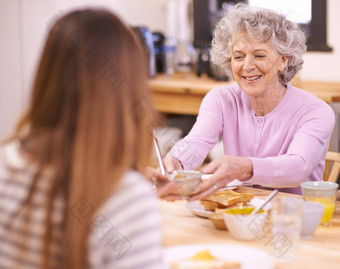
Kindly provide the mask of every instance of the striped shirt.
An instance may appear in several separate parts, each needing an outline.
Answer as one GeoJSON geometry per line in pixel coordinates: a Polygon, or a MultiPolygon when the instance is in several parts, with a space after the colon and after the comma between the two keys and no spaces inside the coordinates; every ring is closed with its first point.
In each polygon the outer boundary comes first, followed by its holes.
{"type": "MultiPolygon", "coordinates": [[[[149,183],[138,172],[129,171],[120,182],[114,194],[108,199],[94,219],[90,228],[89,243],[89,260],[90,268],[141,269],[156,269],[165,268],[162,258],[162,239],[160,229],[160,219],[158,211],[156,195],[149,183]]],[[[33,206],[29,215],[30,222],[25,221],[22,217],[16,217],[8,226],[8,219],[10,215],[16,212],[27,195],[32,177],[32,168],[19,155],[17,143],[11,143],[0,148],[0,268],[40,268],[39,264],[42,247],[42,236],[45,214],[42,206],[46,200],[46,190],[49,176],[45,175],[46,180],[40,180],[35,193],[32,198],[33,206]],[[18,257],[18,251],[24,247],[24,250],[18,257]]],[[[53,228],[51,244],[52,258],[52,268],[57,267],[61,254],[60,239],[62,235],[61,225],[64,206],[62,198],[58,198],[54,203],[54,208],[52,216],[53,228]]],[[[82,218],[92,210],[90,202],[84,197],[70,208],[72,215],[78,219],[80,226],[82,218]]]]}

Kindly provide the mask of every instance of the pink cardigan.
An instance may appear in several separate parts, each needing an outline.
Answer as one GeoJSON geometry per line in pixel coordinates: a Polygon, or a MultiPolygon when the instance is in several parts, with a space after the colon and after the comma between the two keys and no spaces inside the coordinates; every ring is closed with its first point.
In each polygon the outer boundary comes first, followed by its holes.
{"type": "Polygon", "coordinates": [[[280,103],[269,113],[264,116],[255,116],[248,97],[236,84],[213,89],[207,94],[202,102],[197,120],[189,134],[171,149],[170,154],[181,161],[185,169],[195,169],[199,167],[210,150],[222,136],[225,155],[249,157],[253,164],[253,175],[250,182],[268,187],[275,187],[287,192],[296,193],[301,193],[299,185],[305,181],[313,181],[322,180],[325,156],[328,149],[329,142],[334,126],[334,113],[330,106],[315,96],[303,90],[294,87],[288,84],[286,94],[280,103]]]}

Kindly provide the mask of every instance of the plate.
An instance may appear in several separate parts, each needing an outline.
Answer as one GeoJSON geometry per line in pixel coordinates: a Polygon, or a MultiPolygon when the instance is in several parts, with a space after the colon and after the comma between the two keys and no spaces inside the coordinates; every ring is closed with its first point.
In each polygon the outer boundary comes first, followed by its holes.
{"type": "Polygon", "coordinates": [[[274,268],[275,264],[274,258],[264,251],[255,248],[243,246],[227,244],[199,244],[195,245],[185,245],[166,248],[164,251],[165,262],[170,265],[170,264],[179,260],[189,258],[195,255],[198,251],[209,250],[212,255],[218,258],[233,261],[240,262],[242,265],[241,269],[270,269],[274,268]]]}
{"type": "Polygon", "coordinates": [[[188,209],[192,211],[195,215],[206,218],[208,218],[211,213],[212,215],[212,211],[205,210],[203,206],[203,205],[200,204],[199,200],[195,200],[197,201],[188,202],[186,205],[188,209]]]}
{"type": "MultiPolygon", "coordinates": [[[[186,205],[188,209],[192,211],[195,215],[202,217],[207,218],[213,213],[213,211],[205,210],[203,205],[200,204],[199,200],[195,200],[197,201],[188,202],[186,205]]],[[[248,203],[256,207],[258,205],[265,200],[263,199],[258,198],[254,198],[248,203]]],[[[270,207],[271,206],[269,202],[265,207],[264,205],[264,209],[268,210],[270,207]]]]}

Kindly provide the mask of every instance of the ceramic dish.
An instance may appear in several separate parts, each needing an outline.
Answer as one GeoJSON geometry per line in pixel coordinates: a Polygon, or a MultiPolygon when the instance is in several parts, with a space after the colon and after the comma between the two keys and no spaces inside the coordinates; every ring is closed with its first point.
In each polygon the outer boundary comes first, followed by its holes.
{"type": "MultiPolygon", "coordinates": [[[[203,204],[202,206],[198,200],[196,201],[188,202],[186,205],[189,210],[190,210],[196,215],[200,217],[208,218],[213,212],[204,209],[203,204]]],[[[263,199],[257,198],[253,198],[249,203],[255,207],[261,203],[262,201],[263,203],[263,199]]],[[[269,202],[264,208],[266,210],[270,209],[271,205],[269,202]]]]}
{"type": "Polygon", "coordinates": [[[268,253],[258,249],[254,248],[236,245],[222,244],[208,244],[206,245],[186,245],[171,247],[165,249],[165,262],[169,265],[183,259],[188,259],[193,256],[200,251],[208,250],[214,257],[226,260],[233,261],[241,263],[241,269],[270,269],[274,268],[275,264],[273,257],[268,254],[268,253]]]}

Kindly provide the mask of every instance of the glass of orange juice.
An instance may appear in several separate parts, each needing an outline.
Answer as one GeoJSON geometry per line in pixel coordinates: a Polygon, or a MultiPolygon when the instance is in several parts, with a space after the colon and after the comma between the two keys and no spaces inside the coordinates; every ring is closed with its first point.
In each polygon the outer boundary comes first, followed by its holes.
{"type": "Polygon", "coordinates": [[[325,209],[321,222],[322,225],[330,225],[334,210],[335,206],[336,197],[336,193],[338,188],[338,184],[337,183],[322,181],[317,181],[313,182],[305,182],[301,184],[303,199],[306,201],[311,201],[320,203],[324,205],[325,209]]]}

